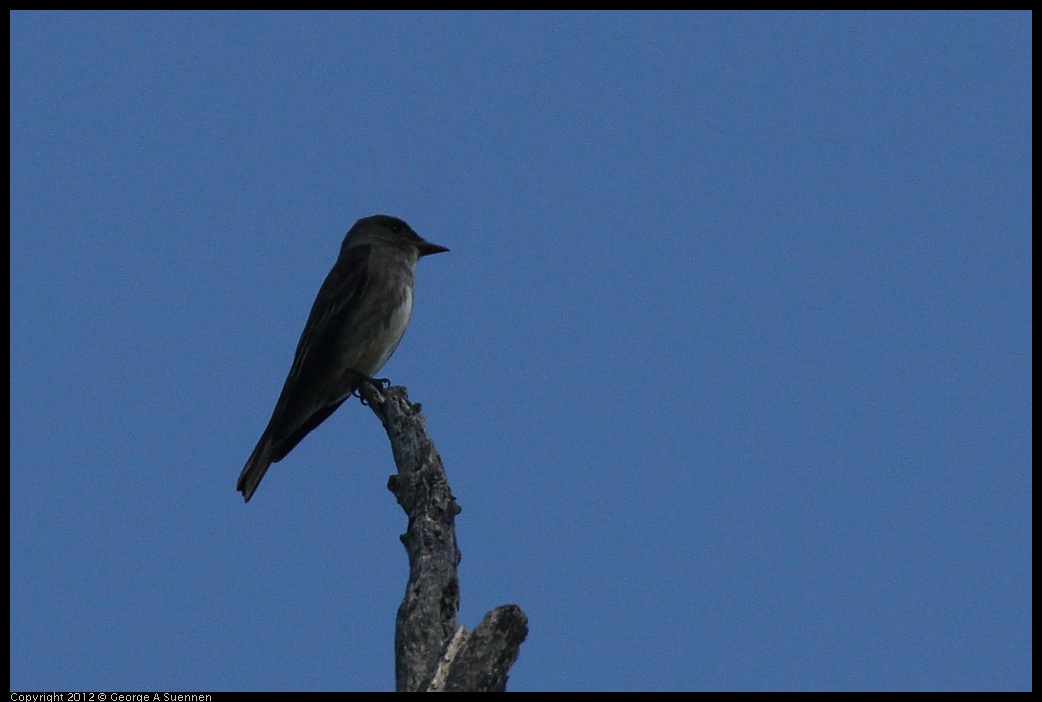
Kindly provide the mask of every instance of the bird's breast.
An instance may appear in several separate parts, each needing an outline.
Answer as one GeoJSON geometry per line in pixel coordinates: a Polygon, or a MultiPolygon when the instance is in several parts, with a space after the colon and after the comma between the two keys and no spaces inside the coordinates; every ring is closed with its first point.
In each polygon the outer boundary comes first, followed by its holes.
{"type": "Polygon", "coordinates": [[[401,301],[388,320],[385,332],[386,336],[380,342],[378,351],[380,355],[375,360],[375,369],[369,374],[371,375],[378,371],[390,358],[403,336],[411,317],[413,302],[413,292],[411,287],[406,287],[401,301]]]}
{"type": "Polygon", "coordinates": [[[410,319],[413,303],[413,295],[410,286],[403,287],[390,309],[385,306],[381,313],[372,314],[345,331],[350,340],[343,344],[342,348],[355,350],[351,358],[343,358],[344,365],[372,377],[384,366],[398,346],[410,319]]]}

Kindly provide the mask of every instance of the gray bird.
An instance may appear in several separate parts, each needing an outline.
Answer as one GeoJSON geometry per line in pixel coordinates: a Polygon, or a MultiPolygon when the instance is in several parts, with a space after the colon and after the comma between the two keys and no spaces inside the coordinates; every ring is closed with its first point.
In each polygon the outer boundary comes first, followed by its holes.
{"type": "Polygon", "coordinates": [[[305,436],[330,416],[357,388],[362,379],[371,379],[390,358],[403,336],[412,312],[415,265],[420,257],[448,251],[445,247],[424,240],[401,219],[385,215],[376,215],[358,220],[344,238],[337,261],[321,286],[297,346],[292,366],[268,424],[239,477],[237,487],[248,503],[271,464],[282,460],[305,436]]]}

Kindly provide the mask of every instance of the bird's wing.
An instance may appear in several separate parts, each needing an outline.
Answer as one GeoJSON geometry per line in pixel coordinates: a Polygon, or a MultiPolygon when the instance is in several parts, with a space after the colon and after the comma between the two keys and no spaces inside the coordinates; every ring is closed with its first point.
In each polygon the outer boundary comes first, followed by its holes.
{"type": "Polygon", "coordinates": [[[368,284],[368,262],[371,249],[370,245],[358,245],[347,250],[338,260],[321,286],[296,349],[292,365],[266,430],[273,442],[273,461],[278,462],[305,436],[336,410],[344,399],[325,406],[316,404],[316,399],[328,392],[329,370],[334,364],[340,335],[345,325],[352,322],[347,318],[353,308],[352,304],[362,293],[368,284]]]}
{"type": "Polygon", "coordinates": [[[354,301],[361,296],[368,284],[368,263],[372,246],[364,244],[351,247],[339,258],[321,286],[298,344],[287,380],[287,385],[300,376],[303,369],[324,364],[342,331],[345,312],[351,309],[354,301]]]}

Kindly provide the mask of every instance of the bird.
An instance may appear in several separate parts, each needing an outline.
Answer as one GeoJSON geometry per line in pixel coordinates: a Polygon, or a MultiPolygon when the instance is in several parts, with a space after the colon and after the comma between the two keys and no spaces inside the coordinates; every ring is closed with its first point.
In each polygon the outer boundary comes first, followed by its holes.
{"type": "Polygon", "coordinates": [[[388,215],[376,215],[359,219],[344,236],[337,261],[321,285],[296,348],[293,361],[270,420],[240,474],[236,488],[248,503],[271,464],[280,461],[309,433],[331,415],[365,381],[371,381],[395,351],[408,325],[413,305],[415,265],[421,257],[449,251],[446,247],[424,240],[404,220],[388,215]]]}

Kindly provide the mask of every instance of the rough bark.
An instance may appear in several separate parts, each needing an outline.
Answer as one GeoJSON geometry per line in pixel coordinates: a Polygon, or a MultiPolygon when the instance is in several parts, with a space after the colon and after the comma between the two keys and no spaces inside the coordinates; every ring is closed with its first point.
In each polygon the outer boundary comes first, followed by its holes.
{"type": "Polygon", "coordinates": [[[520,645],[527,635],[527,618],[515,604],[492,609],[472,633],[456,623],[460,600],[457,567],[461,559],[455,536],[454,518],[461,511],[452,494],[441,460],[427,431],[419,405],[410,403],[405,387],[384,388],[363,382],[358,391],[381,421],[390,440],[398,473],[389,477],[388,486],[408,517],[408,528],[401,538],[409,559],[409,576],[405,597],[397,613],[395,639],[396,687],[397,691],[449,690],[454,691],[504,691],[510,666],[517,659],[520,645]]]}

